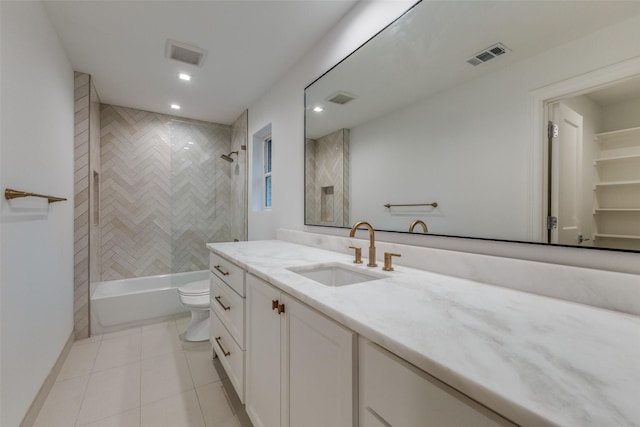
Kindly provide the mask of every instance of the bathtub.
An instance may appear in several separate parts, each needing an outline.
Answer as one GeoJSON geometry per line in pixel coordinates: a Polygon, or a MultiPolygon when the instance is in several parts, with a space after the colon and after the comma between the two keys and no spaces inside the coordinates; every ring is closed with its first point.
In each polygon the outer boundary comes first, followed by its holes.
{"type": "Polygon", "coordinates": [[[91,284],[90,300],[91,326],[91,334],[100,334],[171,319],[188,314],[189,310],[183,307],[179,300],[177,288],[183,284],[208,278],[208,270],[170,274],[128,279],[99,282],[91,284]]]}

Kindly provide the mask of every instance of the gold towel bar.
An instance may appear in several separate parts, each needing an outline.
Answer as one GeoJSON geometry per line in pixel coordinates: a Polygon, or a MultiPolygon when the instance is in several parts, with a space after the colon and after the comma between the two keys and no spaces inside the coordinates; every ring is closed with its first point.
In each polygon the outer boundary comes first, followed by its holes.
{"type": "Polygon", "coordinates": [[[434,207],[434,208],[438,206],[438,202],[432,202],[434,203],[416,204],[386,204],[383,206],[387,208],[396,207],[406,207],[425,206],[430,206],[434,207]]]}
{"type": "Polygon", "coordinates": [[[65,198],[57,197],[26,192],[11,189],[7,188],[5,191],[5,199],[9,200],[17,198],[28,197],[37,197],[44,198],[48,199],[48,203],[53,203],[68,200],[65,198]]]}

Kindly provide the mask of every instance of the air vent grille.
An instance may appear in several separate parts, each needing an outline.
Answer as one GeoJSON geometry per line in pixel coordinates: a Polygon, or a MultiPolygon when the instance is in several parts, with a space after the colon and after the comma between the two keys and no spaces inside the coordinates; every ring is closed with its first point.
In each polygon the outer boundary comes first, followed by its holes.
{"type": "Polygon", "coordinates": [[[206,54],[206,50],[199,48],[195,46],[175,41],[168,38],[166,46],[165,55],[167,58],[176,60],[185,63],[198,66],[201,66],[204,60],[206,54]]]}
{"type": "Polygon", "coordinates": [[[341,105],[343,105],[357,98],[357,96],[341,91],[339,91],[327,98],[328,101],[334,103],[341,105]]]}
{"type": "Polygon", "coordinates": [[[500,43],[498,43],[485,49],[480,52],[476,53],[473,57],[469,58],[466,62],[474,66],[476,66],[491,60],[497,57],[505,54],[511,52],[507,47],[500,43]]]}

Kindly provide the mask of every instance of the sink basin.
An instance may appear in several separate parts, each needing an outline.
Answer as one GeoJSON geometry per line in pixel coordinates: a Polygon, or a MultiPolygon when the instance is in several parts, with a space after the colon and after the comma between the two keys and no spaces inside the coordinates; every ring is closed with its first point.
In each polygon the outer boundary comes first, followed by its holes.
{"type": "Polygon", "coordinates": [[[379,279],[388,277],[385,275],[369,271],[342,263],[326,263],[324,264],[318,264],[303,266],[290,267],[288,270],[317,282],[326,286],[330,286],[334,287],[350,285],[379,279]]]}

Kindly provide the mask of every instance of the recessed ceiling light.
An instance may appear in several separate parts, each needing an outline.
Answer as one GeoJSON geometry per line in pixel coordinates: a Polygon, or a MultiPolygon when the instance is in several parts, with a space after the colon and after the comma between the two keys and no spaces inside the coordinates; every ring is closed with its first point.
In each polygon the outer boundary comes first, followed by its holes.
{"type": "Polygon", "coordinates": [[[186,150],[189,150],[189,147],[182,147],[186,150]]]}
{"type": "Polygon", "coordinates": [[[180,110],[181,106],[177,104],[171,104],[171,108],[176,110],[180,110]]]}
{"type": "Polygon", "coordinates": [[[189,74],[183,73],[179,73],[179,79],[186,81],[190,81],[191,77],[189,74]]]}
{"type": "Polygon", "coordinates": [[[315,112],[319,112],[323,111],[323,108],[319,106],[315,106],[317,107],[313,108],[314,113],[315,112]]]}

